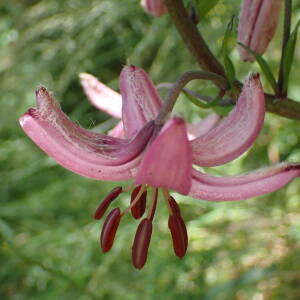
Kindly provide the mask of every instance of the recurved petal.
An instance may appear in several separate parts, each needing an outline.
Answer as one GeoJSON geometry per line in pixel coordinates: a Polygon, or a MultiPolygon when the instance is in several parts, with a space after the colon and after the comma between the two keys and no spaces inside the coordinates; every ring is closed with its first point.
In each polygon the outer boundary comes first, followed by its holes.
{"type": "Polygon", "coordinates": [[[251,146],[257,137],[263,125],[265,112],[265,102],[263,90],[259,79],[259,75],[255,74],[250,76],[245,82],[242,92],[235,107],[231,112],[219,125],[212,129],[206,134],[191,141],[193,152],[193,162],[198,165],[203,166],[215,166],[223,164],[237,158],[251,146]]]}
{"type": "Polygon", "coordinates": [[[123,126],[123,122],[121,121],[119,122],[118,122],[116,126],[109,131],[108,134],[110,136],[119,138],[123,138],[124,134],[123,126]]]}
{"type": "Polygon", "coordinates": [[[84,91],[92,105],[101,110],[116,118],[121,118],[122,112],[122,100],[121,95],[99,81],[97,78],[90,74],[86,73],[82,73],[78,76],[80,76],[80,82],[84,90],[84,91]]]}
{"type": "Polygon", "coordinates": [[[190,144],[187,138],[185,122],[181,118],[175,117],[167,122],[158,135],[147,149],[135,180],[137,184],[148,184],[157,188],[162,187],[168,189],[172,189],[186,195],[190,188],[191,182],[192,160],[192,156],[190,144]]]}
{"type": "Polygon", "coordinates": [[[38,108],[36,109],[31,108],[20,119],[20,123],[23,129],[30,138],[43,150],[50,156],[67,169],[84,176],[101,180],[124,180],[132,177],[140,160],[139,156],[144,149],[148,141],[152,134],[154,125],[153,122],[146,124],[142,130],[131,140],[125,140],[107,136],[86,130],[71,121],[62,111],[58,103],[50,93],[43,87],[36,91],[38,108]]]}
{"type": "Polygon", "coordinates": [[[129,137],[135,134],[148,122],[155,119],[161,106],[161,100],[150,78],[144,70],[132,65],[124,67],[120,75],[120,89],[122,96],[122,117],[125,137],[129,137]]]}
{"type": "Polygon", "coordinates": [[[198,122],[190,124],[187,124],[188,136],[190,140],[192,140],[203,135],[207,133],[217,125],[220,120],[221,119],[219,115],[214,113],[212,113],[210,114],[202,120],[198,122]]]}
{"type": "Polygon", "coordinates": [[[230,201],[241,200],[269,193],[281,188],[295,178],[300,176],[300,164],[280,164],[275,166],[261,169],[251,173],[237,176],[232,176],[218,177],[206,174],[193,170],[193,176],[191,189],[189,193],[190,196],[203,200],[214,201],[230,201]]]}

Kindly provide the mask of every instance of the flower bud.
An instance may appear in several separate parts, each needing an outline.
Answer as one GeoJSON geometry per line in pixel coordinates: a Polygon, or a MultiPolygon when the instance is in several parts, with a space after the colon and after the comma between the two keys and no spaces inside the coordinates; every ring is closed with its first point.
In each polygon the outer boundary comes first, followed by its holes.
{"type": "Polygon", "coordinates": [[[141,1],[141,5],[145,10],[145,11],[152,15],[154,17],[160,17],[166,14],[167,13],[167,9],[165,5],[164,4],[163,0],[143,0],[141,1]]]}
{"type": "MultiPolygon", "coordinates": [[[[278,22],[279,16],[282,0],[244,0],[241,7],[239,24],[238,31],[238,41],[243,44],[249,47],[260,55],[264,53],[275,32],[276,27],[278,22]]],[[[248,51],[240,46],[238,48],[240,55],[241,59],[245,61],[254,61],[254,57],[247,52],[248,51]]]]}

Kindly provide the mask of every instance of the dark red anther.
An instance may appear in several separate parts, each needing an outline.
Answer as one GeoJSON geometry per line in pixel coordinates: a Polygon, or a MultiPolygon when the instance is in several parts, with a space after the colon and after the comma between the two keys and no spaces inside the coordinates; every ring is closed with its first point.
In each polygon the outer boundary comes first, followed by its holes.
{"type": "Polygon", "coordinates": [[[118,186],[111,190],[109,194],[105,197],[98,207],[94,215],[94,218],[98,220],[103,216],[108,208],[112,201],[116,199],[123,190],[122,187],[118,186]]]}
{"type": "MultiPolygon", "coordinates": [[[[155,193],[155,195],[153,201],[152,199],[153,203],[151,203],[150,214],[148,218],[151,220],[152,223],[156,209],[158,196],[158,191],[157,189],[153,189],[153,193],[155,193]]],[[[153,195],[152,196],[153,198],[153,195]]]]}
{"type": "Polygon", "coordinates": [[[148,218],[144,218],[140,223],[137,229],[134,241],[132,248],[132,261],[135,268],[140,269],[145,265],[147,258],[150,241],[152,232],[152,223],[148,218]]]}
{"type": "MultiPolygon", "coordinates": [[[[146,205],[147,191],[145,190],[140,197],[139,200],[131,209],[132,216],[136,219],[138,219],[142,217],[145,211],[146,207],[146,205]]],[[[132,191],[131,196],[131,203],[134,201],[139,192],[141,188],[141,185],[139,185],[132,191]]]]}
{"type": "Polygon", "coordinates": [[[111,248],[113,244],[116,232],[120,222],[121,216],[120,210],[119,208],[115,208],[109,213],[104,222],[100,238],[101,247],[103,252],[108,252],[111,248]]]}
{"type": "Polygon", "coordinates": [[[171,195],[168,199],[169,204],[173,214],[175,214],[179,216],[181,216],[181,213],[180,208],[176,201],[175,200],[171,195]]]}
{"type": "Polygon", "coordinates": [[[182,258],[185,254],[187,249],[188,243],[188,239],[187,232],[185,224],[183,220],[179,215],[174,214],[169,216],[168,224],[172,237],[174,251],[176,255],[180,258],[182,258]]]}

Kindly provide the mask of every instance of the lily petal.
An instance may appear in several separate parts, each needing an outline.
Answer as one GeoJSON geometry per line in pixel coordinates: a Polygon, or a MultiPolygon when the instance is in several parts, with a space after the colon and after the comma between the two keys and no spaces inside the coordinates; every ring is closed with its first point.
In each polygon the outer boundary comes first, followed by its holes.
{"type": "Polygon", "coordinates": [[[108,133],[108,135],[114,137],[118,138],[122,138],[124,137],[123,122],[121,121],[117,123],[117,125],[111,129],[108,133]]]}
{"type": "Polygon", "coordinates": [[[135,137],[130,140],[125,140],[111,137],[86,130],[71,121],[62,111],[58,103],[55,99],[45,88],[41,87],[36,92],[38,109],[31,108],[20,119],[20,123],[23,129],[30,138],[43,150],[50,156],[67,169],[84,176],[100,180],[124,180],[132,177],[140,160],[139,156],[143,151],[148,141],[152,134],[154,126],[153,122],[147,123],[135,137]]]}
{"type": "Polygon", "coordinates": [[[193,152],[193,162],[198,165],[203,166],[215,166],[223,164],[236,158],[246,151],[253,143],[260,132],[263,125],[265,110],[265,102],[263,90],[259,79],[259,75],[256,74],[249,77],[245,83],[241,94],[235,107],[227,117],[216,127],[211,130],[206,134],[191,141],[193,152]]]}
{"type": "Polygon", "coordinates": [[[188,136],[190,140],[192,140],[205,134],[215,127],[220,120],[221,119],[219,115],[214,113],[212,113],[210,114],[202,120],[196,123],[188,124],[187,123],[188,136]]]}
{"type": "Polygon", "coordinates": [[[124,67],[120,75],[120,89],[122,96],[123,103],[122,110],[122,118],[124,126],[124,131],[125,137],[133,136],[135,134],[148,122],[155,119],[161,106],[161,101],[152,81],[144,70],[132,65],[124,67]]]}
{"type": "Polygon", "coordinates": [[[157,188],[162,187],[168,189],[172,189],[180,193],[185,194],[189,192],[191,184],[192,160],[192,156],[190,144],[187,138],[185,122],[181,118],[175,117],[168,121],[146,151],[137,175],[136,180],[136,184],[148,184],[157,188]]]}
{"type": "Polygon", "coordinates": [[[232,176],[218,177],[206,174],[193,170],[193,176],[191,189],[188,195],[199,199],[211,201],[230,201],[241,200],[269,193],[281,188],[293,179],[300,176],[300,164],[288,164],[280,164],[272,167],[266,168],[250,173],[238,176],[232,176]]]}
{"type": "Polygon", "coordinates": [[[90,74],[86,73],[80,73],[80,82],[83,88],[85,93],[91,104],[100,110],[105,112],[114,117],[120,119],[122,114],[122,100],[121,95],[99,81],[97,78],[90,74]]]}

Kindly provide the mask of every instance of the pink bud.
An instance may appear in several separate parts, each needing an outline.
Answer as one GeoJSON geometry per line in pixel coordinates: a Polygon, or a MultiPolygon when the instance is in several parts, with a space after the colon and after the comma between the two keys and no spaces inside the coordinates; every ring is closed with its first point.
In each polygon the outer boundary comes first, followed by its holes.
{"type": "Polygon", "coordinates": [[[155,17],[160,17],[166,14],[167,13],[167,9],[165,5],[164,4],[163,0],[142,0],[141,3],[142,7],[150,14],[155,17]]]}
{"type": "MultiPolygon", "coordinates": [[[[238,41],[243,44],[249,47],[253,50],[259,54],[263,54],[265,51],[275,32],[279,17],[282,0],[244,0],[241,7],[240,16],[239,26],[238,31],[238,41]]],[[[254,57],[250,54],[244,48],[240,47],[238,48],[240,55],[241,59],[245,61],[254,61],[254,57]]]]}

